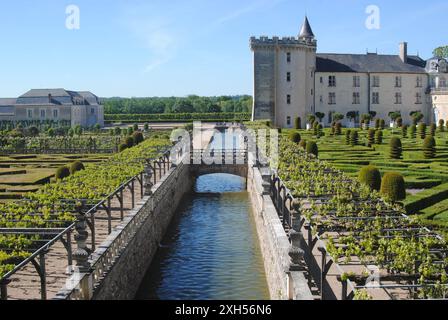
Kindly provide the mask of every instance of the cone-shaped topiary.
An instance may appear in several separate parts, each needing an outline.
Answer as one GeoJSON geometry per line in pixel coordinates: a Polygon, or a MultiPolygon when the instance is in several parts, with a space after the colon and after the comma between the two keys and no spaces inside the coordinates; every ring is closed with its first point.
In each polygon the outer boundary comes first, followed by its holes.
{"type": "Polygon", "coordinates": [[[133,137],[135,144],[137,145],[144,141],[144,137],[142,132],[138,131],[134,132],[132,137],[133,137]]]}
{"type": "Polygon", "coordinates": [[[381,129],[385,129],[385,121],[386,120],[382,119],[380,121],[380,127],[381,129]]]}
{"type": "Polygon", "coordinates": [[[413,139],[417,138],[416,137],[416,133],[417,131],[416,124],[415,126],[414,124],[410,126],[409,129],[410,137],[413,139]]]}
{"type": "Polygon", "coordinates": [[[421,138],[421,139],[425,139],[426,135],[426,133],[427,127],[425,123],[420,123],[418,126],[418,133],[421,138]]]}
{"type": "Polygon", "coordinates": [[[351,130],[347,130],[345,134],[345,140],[347,145],[350,145],[350,142],[351,130]]]}
{"type": "Polygon", "coordinates": [[[351,132],[350,137],[350,145],[353,146],[358,145],[359,135],[358,136],[358,131],[355,130],[351,132]]]}
{"type": "Polygon", "coordinates": [[[375,142],[375,129],[369,129],[368,134],[368,143],[371,147],[375,142]]]}
{"type": "Polygon", "coordinates": [[[342,134],[342,124],[339,122],[338,121],[335,125],[335,135],[339,135],[338,136],[342,134]]]}
{"type": "Polygon", "coordinates": [[[400,117],[396,119],[396,123],[398,128],[402,127],[403,123],[403,119],[400,117]]]}
{"type": "Polygon", "coordinates": [[[383,134],[382,130],[377,130],[375,134],[375,144],[380,145],[383,143],[383,134]]]}
{"type": "Polygon", "coordinates": [[[381,121],[378,117],[376,120],[375,118],[375,129],[379,129],[381,126],[381,121]]]}
{"type": "Polygon", "coordinates": [[[430,126],[430,135],[434,137],[436,133],[437,127],[435,123],[432,123],[430,126]]]}
{"type": "Polygon", "coordinates": [[[394,138],[391,138],[389,146],[390,146],[390,157],[393,159],[400,159],[402,155],[402,144],[400,139],[396,137],[392,137],[394,138]]]}
{"type": "Polygon", "coordinates": [[[121,152],[127,149],[128,149],[128,148],[127,144],[123,143],[119,145],[118,151],[121,152]]]}
{"type": "Polygon", "coordinates": [[[386,201],[394,202],[404,200],[406,199],[406,194],[405,183],[404,179],[402,175],[398,173],[386,173],[382,180],[380,193],[386,201]]]}
{"type": "Polygon", "coordinates": [[[379,170],[374,166],[364,166],[360,171],[358,177],[359,182],[363,184],[368,186],[371,190],[380,191],[381,185],[381,175],[379,170]]]}
{"type": "Polygon", "coordinates": [[[317,129],[317,137],[319,138],[323,136],[323,128],[322,124],[318,124],[317,129]]]}
{"type": "Polygon", "coordinates": [[[407,138],[408,134],[408,127],[407,125],[403,125],[402,128],[402,136],[403,138],[407,138]]]}
{"type": "Polygon", "coordinates": [[[433,136],[429,136],[427,137],[426,137],[423,144],[423,148],[424,158],[427,159],[431,159],[435,158],[436,154],[436,142],[433,136]]]}
{"type": "Polygon", "coordinates": [[[313,132],[314,136],[318,136],[318,130],[319,122],[317,121],[315,121],[313,125],[313,132]]]}
{"type": "Polygon", "coordinates": [[[306,150],[307,143],[306,140],[301,140],[299,144],[300,147],[304,150],[306,150]]]}
{"type": "Polygon", "coordinates": [[[292,132],[289,134],[289,138],[292,142],[297,143],[299,143],[301,141],[301,137],[299,133],[297,132],[292,132]]]}
{"type": "Polygon", "coordinates": [[[301,119],[300,117],[296,117],[295,120],[295,129],[300,130],[301,128],[301,119]]]}
{"type": "Polygon", "coordinates": [[[318,147],[316,143],[317,142],[311,141],[307,143],[306,148],[306,152],[315,156],[316,157],[318,157],[318,147]]]}
{"type": "Polygon", "coordinates": [[[132,136],[130,136],[126,138],[125,143],[129,149],[130,148],[133,147],[135,144],[135,142],[132,136]]]}
{"type": "Polygon", "coordinates": [[[444,132],[445,130],[445,121],[442,119],[440,119],[439,122],[439,130],[440,132],[444,132]]]}
{"type": "Polygon", "coordinates": [[[66,166],[62,166],[57,169],[55,176],[57,180],[62,180],[70,176],[70,171],[68,167],[66,166]]]}
{"type": "Polygon", "coordinates": [[[72,175],[79,171],[86,169],[81,161],[76,161],[72,163],[70,167],[70,174],[72,174],[72,175]]]}

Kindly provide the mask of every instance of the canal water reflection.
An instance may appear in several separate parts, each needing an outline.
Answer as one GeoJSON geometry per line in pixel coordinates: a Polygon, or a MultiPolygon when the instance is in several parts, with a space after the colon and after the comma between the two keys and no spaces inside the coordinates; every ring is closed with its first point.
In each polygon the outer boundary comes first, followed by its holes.
{"type": "Polygon", "coordinates": [[[141,299],[182,300],[241,300],[270,299],[255,226],[251,212],[251,207],[248,194],[245,190],[245,179],[227,174],[216,174],[198,177],[194,193],[184,199],[156,256],[142,283],[136,298],[141,299]]]}

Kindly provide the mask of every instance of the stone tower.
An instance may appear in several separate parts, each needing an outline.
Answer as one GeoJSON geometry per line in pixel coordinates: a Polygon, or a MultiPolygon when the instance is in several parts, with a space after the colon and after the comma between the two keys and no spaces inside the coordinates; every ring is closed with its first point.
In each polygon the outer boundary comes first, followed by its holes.
{"type": "Polygon", "coordinates": [[[317,42],[306,16],[298,37],[263,37],[257,38],[253,36],[250,40],[250,46],[254,56],[254,100],[252,120],[270,120],[274,124],[282,128],[293,127],[295,117],[300,117],[303,125],[307,114],[314,112],[314,74],[316,66],[316,58],[317,42]]]}

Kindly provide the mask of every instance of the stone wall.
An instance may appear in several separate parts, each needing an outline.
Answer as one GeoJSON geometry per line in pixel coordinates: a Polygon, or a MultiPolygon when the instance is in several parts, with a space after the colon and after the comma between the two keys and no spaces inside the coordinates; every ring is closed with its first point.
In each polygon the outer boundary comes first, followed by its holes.
{"type": "Polygon", "coordinates": [[[248,171],[247,186],[253,208],[253,212],[255,220],[258,236],[263,257],[265,269],[271,300],[312,300],[313,297],[305,279],[303,272],[297,271],[290,271],[291,261],[289,254],[291,247],[290,242],[281,222],[271,198],[268,192],[270,185],[268,181],[263,182],[262,169],[255,167],[249,166],[248,171]]]}

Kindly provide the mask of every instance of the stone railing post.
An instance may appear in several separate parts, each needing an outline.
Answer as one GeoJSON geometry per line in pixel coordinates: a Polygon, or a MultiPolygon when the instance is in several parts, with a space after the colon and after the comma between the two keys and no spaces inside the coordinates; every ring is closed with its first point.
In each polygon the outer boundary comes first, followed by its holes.
{"type": "Polygon", "coordinates": [[[90,255],[91,251],[87,246],[87,240],[88,236],[87,227],[87,219],[83,210],[84,206],[82,202],[76,205],[76,218],[75,229],[76,233],[74,238],[77,244],[77,248],[73,253],[73,259],[76,261],[75,270],[76,275],[80,278],[80,287],[82,298],[89,301],[93,294],[93,284],[91,272],[91,266],[88,260],[90,255]]]}
{"type": "Polygon", "coordinates": [[[145,166],[143,178],[144,182],[144,195],[147,196],[151,196],[152,194],[152,190],[153,184],[152,179],[153,169],[150,163],[148,162],[149,163],[145,166]]]}
{"type": "Polygon", "coordinates": [[[268,167],[263,167],[259,169],[262,177],[263,183],[262,181],[263,195],[269,195],[271,194],[272,178],[271,169],[268,167]]]}

